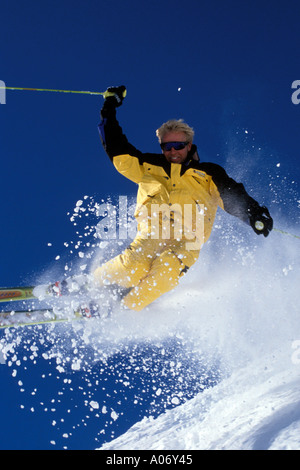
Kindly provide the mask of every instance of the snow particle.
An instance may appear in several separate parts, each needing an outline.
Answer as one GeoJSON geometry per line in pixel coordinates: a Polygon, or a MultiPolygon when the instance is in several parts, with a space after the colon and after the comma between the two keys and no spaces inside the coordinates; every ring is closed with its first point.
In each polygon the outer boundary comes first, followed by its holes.
{"type": "Polygon", "coordinates": [[[113,410],[111,413],[111,415],[110,415],[113,420],[116,421],[118,419],[119,415],[113,410]]]}
{"type": "Polygon", "coordinates": [[[173,397],[171,401],[173,405],[179,405],[180,403],[180,401],[178,397],[173,397]]]}
{"type": "Polygon", "coordinates": [[[89,405],[90,403],[91,408],[95,409],[99,409],[99,407],[100,407],[98,402],[94,401],[90,401],[89,405]]]}

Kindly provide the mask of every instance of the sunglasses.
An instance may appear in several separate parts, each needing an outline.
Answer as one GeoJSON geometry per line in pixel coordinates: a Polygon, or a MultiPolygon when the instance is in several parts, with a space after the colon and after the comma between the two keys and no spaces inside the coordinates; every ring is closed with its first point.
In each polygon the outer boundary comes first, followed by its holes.
{"type": "Polygon", "coordinates": [[[189,143],[190,142],[164,142],[160,144],[161,149],[164,151],[171,151],[172,148],[174,148],[174,150],[181,150],[185,148],[189,143]]]}

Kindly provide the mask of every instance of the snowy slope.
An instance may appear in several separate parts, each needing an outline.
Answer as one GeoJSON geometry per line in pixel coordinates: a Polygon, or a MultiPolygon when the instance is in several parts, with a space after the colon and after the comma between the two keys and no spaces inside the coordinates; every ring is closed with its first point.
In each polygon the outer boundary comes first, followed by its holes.
{"type": "Polygon", "coordinates": [[[194,351],[206,355],[209,363],[212,356],[218,356],[225,376],[217,385],[204,391],[185,403],[162,414],[156,418],[144,418],[120,437],[103,445],[101,449],[155,450],[240,449],[300,449],[300,327],[298,306],[299,302],[299,240],[273,233],[269,238],[256,240],[257,246],[246,249],[247,243],[227,248],[216,264],[218,247],[212,243],[203,251],[201,260],[175,293],[169,294],[148,312],[139,318],[139,324],[145,335],[151,335],[151,324],[157,315],[161,320],[161,334],[171,326],[193,345],[194,351]]]}
{"type": "Polygon", "coordinates": [[[219,385],[204,392],[181,406],[169,411],[155,419],[147,418],[133,426],[129,431],[119,438],[103,446],[102,449],[119,450],[125,449],[130,450],[249,450],[300,450],[300,400],[299,391],[300,387],[299,366],[285,371],[279,372],[270,367],[262,360],[234,373],[228,380],[222,381],[219,385]]]}

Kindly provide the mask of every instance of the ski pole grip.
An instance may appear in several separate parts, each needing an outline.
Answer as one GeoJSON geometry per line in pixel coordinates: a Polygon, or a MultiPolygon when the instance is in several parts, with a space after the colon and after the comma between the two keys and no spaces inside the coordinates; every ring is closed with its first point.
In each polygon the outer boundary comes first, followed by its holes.
{"type": "MultiPolygon", "coordinates": [[[[103,94],[103,98],[106,99],[109,97],[112,97],[116,95],[116,93],[115,92],[111,92],[107,90],[103,94]]],[[[125,89],[122,94],[123,100],[126,96],[127,92],[127,90],[125,89]]]]}
{"type": "Polygon", "coordinates": [[[255,224],[255,228],[259,231],[260,231],[264,230],[264,226],[265,227],[263,222],[261,221],[256,221],[255,224]]]}

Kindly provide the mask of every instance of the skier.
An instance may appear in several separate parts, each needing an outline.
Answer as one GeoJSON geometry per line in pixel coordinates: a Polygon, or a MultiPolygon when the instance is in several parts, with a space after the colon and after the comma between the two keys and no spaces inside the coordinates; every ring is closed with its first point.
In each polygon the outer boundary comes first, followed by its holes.
{"type": "Polygon", "coordinates": [[[143,153],[128,142],[116,118],[116,108],[121,105],[126,94],[126,87],[120,86],[107,88],[104,104],[101,110],[101,121],[99,129],[103,147],[117,170],[123,175],[138,184],[136,216],[138,224],[136,237],[124,252],[96,269],[93,274],[96,285],[101,286],[109,284],[123,289],[122,305],[130,309],[140,311],[162,295],[175,287],[180,279],[197,260],[202,246],[209,238],[218,206],[250,225],[257,234],[262,234],[267,237],[273,226],[273,221],[267,208],[258,204],[253,198],[248,195],[243,185],[230,178],[222,167],[216,164],[200,162],[196,147],[193,143],[194,132],[192,128],[182,121],[172,120],[163,124],[156,132],[162,152],[161,154],[143,153]]]}

